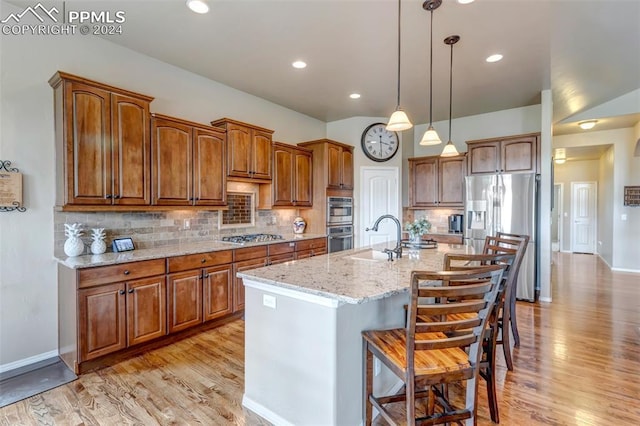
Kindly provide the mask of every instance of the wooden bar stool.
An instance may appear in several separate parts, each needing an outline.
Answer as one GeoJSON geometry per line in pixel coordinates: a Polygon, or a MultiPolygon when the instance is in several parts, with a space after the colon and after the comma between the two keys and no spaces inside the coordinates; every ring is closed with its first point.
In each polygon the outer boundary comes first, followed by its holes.
{"type": "MultiPolygon", "coordinates": [[[[499,423],[499,410],[496,391],[495,374],[497,337],[499,332],[498,321],[504,299],[505,289],[512,284],[510,280],[516,279],[510,272],[516,256],[515,254],[452,254],[446,253],[444,259],[444,270],[463,270],[484,267],[482,266],[499,264],[505,266],[505,268],[493,308],[490,314],[486,325],[487,329],[482,342],[482,358],[479,375],[486,381],[489,408],[492,422],[499,423]]],[[[450,320],[463,319],[467,314],[456,314],[448,316],[450,320]]]]}
{"type": "Polygon", "coordinates": [[[494,305],[504,267],[498,264],[477,269],[435,272],[413,271],[411,277],[411,296],[408,312],[407,327],[398,329],[363,331],[365,382],[364,390],[365,424],[371,426],[373,406],[377,409],[382,417],[391,425],[406,424],[392,407],[398,403],[404,403],[407,425],[426,424],[438,424],[464,421],[468,425],[474,425],[476,416],[477,380],[482,352],[481,347],[488,317],[494,305]],[[405,385],[399,394],[379,396],[373,395],[373,360],[374,356],[394,373],[405,385]],[[441,390],[441,385],[466,381],[466,398],[464,407],[457,408],[451,405],[447,395],[441,390]],[[416,400],[426,399],[426,412],[416,417],[416,400]],[[469,314],[466,319],[451,321],[447,317],[454,314],[469,314]],[[419,285],[425,281],[429,282],[427,286],[419,285]]]}

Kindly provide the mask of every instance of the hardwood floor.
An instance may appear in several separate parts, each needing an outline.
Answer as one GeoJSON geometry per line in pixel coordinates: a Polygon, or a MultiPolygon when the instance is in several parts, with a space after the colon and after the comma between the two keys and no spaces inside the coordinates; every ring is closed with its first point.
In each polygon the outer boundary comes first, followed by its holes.
{"type": "MultiPolygon", "coordinates": [[[[515,371],[509,373],[499,350],[497,376],[501,425],[640,425],[640,274],[611,272],[595,255],[554,254],[553,278],[553,304],[518,302],[517,312],[522,345],[513,351],[515,371]]],[[[153,424],[264,425],[270,424],[241,406],[243,388],[244,322],[237,321],[92,373],[82,375],[77,381],[0,409],[0,425],[30,425],[37,424],[76,425],[153,424]]],[[[484,385],[481,381],[478,425],[491,425],[484,385]]]]}

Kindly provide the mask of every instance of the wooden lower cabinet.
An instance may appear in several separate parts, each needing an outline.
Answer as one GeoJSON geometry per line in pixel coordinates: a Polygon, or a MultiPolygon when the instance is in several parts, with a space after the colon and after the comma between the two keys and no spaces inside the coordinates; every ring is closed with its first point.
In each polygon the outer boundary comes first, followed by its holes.
{"type": "Polygon", "coordinates": [[[165,275],[135,280],[130,282],[105,285],[78,291],[79,301],[79,316],[81,323],[79,329],[80,362],[92,359],[144,342],[166,335],[165,275]]]}
{"type": "Polygon", "coordinates": [[[222,317],[233,312],[232,276],[233,266],[230,264],[222,266],[208,268],[203,271],[203,289],[204,309],[203,314],[205,322],[222,317]]]}
{"type": "Polygon", "coordinates": [[[234,290],[233,311],[236,312],[244,309],[245,303],[245,290],[242,278],[237,277],[237,273],[248,270],[266,266],[267,262],[267,257],[262,257],[260,258],[252,259],[240,262],[236,262],[234,265],[234,290]]]}
{"type": "Polygon", "coordinates": [[[202,323],[202,274],[201,270],[196,270],[170,274],[168,277],[167,283],[168,305],[168,332],[172,333],[183,330],[202,323]]]}
{"type": "Polygon", "coordinates": [[[327,254],[327,242],[326,238],[316,238],[314,239],[304,240],[296,243],[296,259],[300,259],[327,254]]]}

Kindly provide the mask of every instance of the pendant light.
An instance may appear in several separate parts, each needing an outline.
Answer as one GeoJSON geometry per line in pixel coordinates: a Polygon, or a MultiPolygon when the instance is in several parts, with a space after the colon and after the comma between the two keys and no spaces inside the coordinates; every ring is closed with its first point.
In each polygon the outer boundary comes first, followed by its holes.
{"type": "Polygon", "coordinates": [[[396,111],[392,114],[386,127],[386,130],[391,131],[401,131],[409,129],[414,126],[413,125],[404,111],[400,108],[400,95],[401,87],[400,83],[401,79],[401,0],[398,0],[398,50],[397,73],[397,102],[396,111]]]}
{"type": "Polygon", "coordinates": [[[424,146],[427,145],[436,145],[442,142],[432,125],[432,117],[433,113],[432,106],[432,99],[433,95],[432,91],[433,71],[433,11],[441,5],[442,0],[428,0],[423,3],[423,9],[429,11],[431,15],[430,42],[430,80],[429,107],[430,113],[429,126],[427,130],[424,134],[419,144],[424,146]]]}
{"type": "Polygon", "coordinates": [[[453,35],[445,38],[444,43],[450,46],[451,50],[450,59],[450,89],[449,93],[450,97],[449,108],[449,139],[442,152],[441,156],[444,157],[455,156],[459,154],[456,148],[451,139],[452,119],[452,80],[453,58],[453,45],[457,43],[460,39],[460,36],[456,35],[453,35]]]}

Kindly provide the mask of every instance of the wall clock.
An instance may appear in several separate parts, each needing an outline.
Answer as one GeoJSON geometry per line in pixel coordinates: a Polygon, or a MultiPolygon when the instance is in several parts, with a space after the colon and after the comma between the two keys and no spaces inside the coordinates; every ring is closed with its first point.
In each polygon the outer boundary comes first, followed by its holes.
{"type": "Polygon", "coordinates": [[[364,131],[361,138],[361,146],[366,156],[374,161],[381,162],[387,161],[394,157],[398,150],[399,146],[399,138],[396,132],[386,130],[386,125],[383,123],[375,123],[368,126],[364,131]]]}

